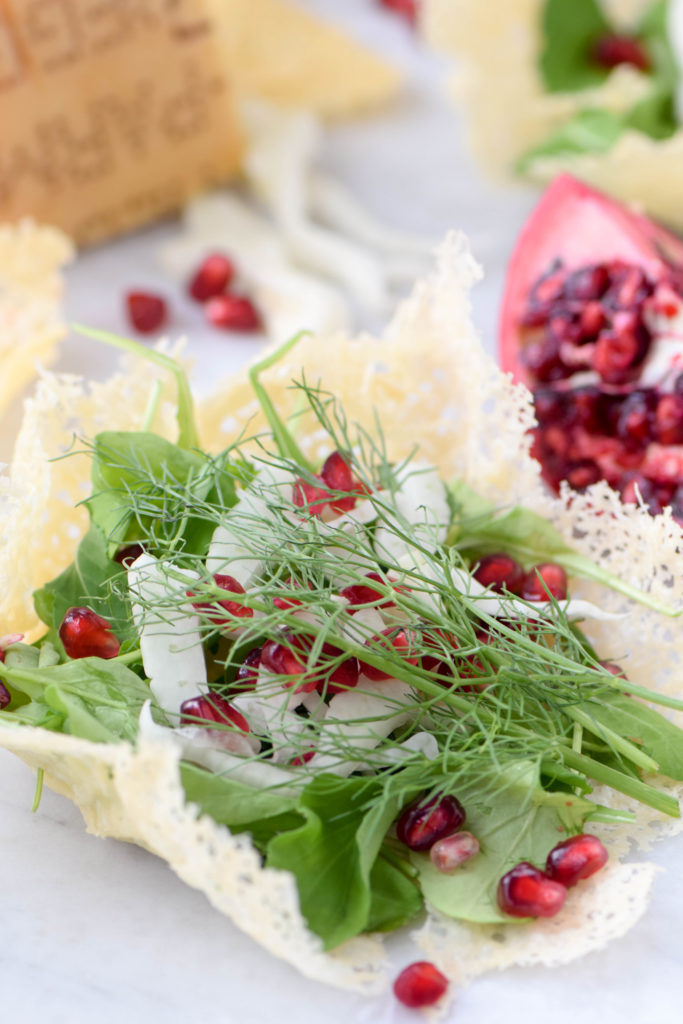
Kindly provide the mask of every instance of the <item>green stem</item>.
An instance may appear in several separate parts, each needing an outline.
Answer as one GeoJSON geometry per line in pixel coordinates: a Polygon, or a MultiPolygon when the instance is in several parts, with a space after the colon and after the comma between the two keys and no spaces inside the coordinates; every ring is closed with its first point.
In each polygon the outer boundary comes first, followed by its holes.
{"type": "Polygon", "coordinates": [[[574,705],[570,705],[564,708],[566,714],[581,726],[594,734],[599,736],[614,750],[644,770],[650,772],[656,772],[660,769],[657,763],[634,744],[603,724],[596,721],[588,714],[574,705]]]}
{"type": "Polygon", "coordinates": [[[301,451],[292,434],[279,415],[265,388],[260,381],[260,375],[281,360],[301,339],[308,332],[300,332],[279,347],[263,359],[252,365],[248,372],[251,385],[267,420],[271,428],[274,440],[281,455],[295,462],[303,468],[313,472],[313,468],[301,451]]]}
{"type": "Polygon", "coordinates": [[[606,785],[640,802],[672,817],[676,818],[680,817],[680,808],[676,799],[655,789],[639,780],[626,775],[586,756],[575,752],[567,748],[562,748],[561,756],[564,763],[598,782],[606,785]]]}
{"type": "Polygon", "coordinates": [[[148,348],[131,339],[120,337],[109,332],[89,328],[75,323],[72,327],[80,334],[148,360],[174,375],[176,379],[178,398],[177,404],[178,446],[190,450],[199,448],[199,439],[194,417],[194,404],[187,376],[181,366],[174,360],[168,356],[153,349],[148,348]]]}
{"type": "Polygon", "coordinates": [[[38,768],[36,775],[36,783],[31,811],[34,813],[37,812],[40,804],[42,795],[44,778],[44,772],[43,768],[38,768]]]}

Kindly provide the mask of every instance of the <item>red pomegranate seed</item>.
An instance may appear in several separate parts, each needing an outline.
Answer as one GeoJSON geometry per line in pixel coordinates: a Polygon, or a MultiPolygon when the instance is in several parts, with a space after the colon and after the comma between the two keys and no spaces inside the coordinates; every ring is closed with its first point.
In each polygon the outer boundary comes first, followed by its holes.
{"type": "Polygon", "coordinates": [[[221,253],[215,253],[206,257],[193,276],[188,287],[189,295],[197,301],[202,303],[223,293],[234,276],[235,270],[234,265],[230,259],[221,253]]]}
{"type": "Polygon", "coordinates": [[[127,568],[144,553],[144,548],[139,543],[134,543],[120,548],[115,554],[114,559],[116,562],[127,568]]]}
{"type": "Polygon", "coordinates": [[[218,694],[212,692],[207,695],[196,696],[183,702],[180,708],[180,720],[183,725],[196,725],[198,720],[234,727],[245,733],[250,733],[250,728],[248,722],[225,698],[218,694]]]}
{"type": "Polygon", "coordinates": [[[551,917],[557,914],[562,907],[566,897],[566,886],[552,879],[528,862],[521,862],[503,876],[499,883],[497,895],[498,905],[503,912],[515,917],[551,917]]]}
{"type": "MultiPolygon", "coordinates": [[[[318,687],[322,694],[323,690],[327,695],[332,696],[356,686],[360,675],[360,663],[354,656],[340,662],[331,672],[327,673],[321,668],[323,678],[318,687]]],[[[337,657],[343,652],[329,644],[323,644],[322,653],[328,657],[337,657]]]]}
{"type": "Polygon", "coordinates": [[[419,0],[379,0],[380,5],[395,13],[399,14],[409,20],[412,25],[416,23],[418,14],[419,0]]]}
{"type": "MultiPolygon", "coordinates": [[[[349,585],[340,591],[340,595],[349,602],[349,610],[355,610],[368,604],[375,604],[377,608],[385,608],[390,607],[395,603],[389,598],[385,598],[383,594],[368,584],[360,583],[349,585]]],[[[379,573],[371,572],[365,574],[364,578],[370,581],[384,584],[385,582],[379,573]]]]}
{"type": "Polygon", "coordinates": [[[297,478],[294,483],[292,490],[292,501],[295,506],[305,511],[307,515],[312,516],[320,517],[329,503],[329,493],[325,489],[309,483],[302,478],[297,478]]]}
{"type": "MultiPolygon", "coordinates": [[[[383,630],[379,636],[365,642],[365,646],[370,646],[374,641],[375,645],[379,641],[384,648],[392,649],[402,655],[409,655],[412,649],[412,643],[407,633],[403,630],[396,630],[394,626],[383,630]]],[[[363,674],[373,681],[379,681],[391,678],[391,674],[362,661],[361,668],[363,674]]],[[[409,664],[416,665],[419,660],[417,656],[407,656],[403,659],[409,664]]]]}
{"type": "Polygon", "coordinates": [[[320,472],[321,478],[330,489],[337,491],[350,491],[353,486],[353,479],[350,465],[346,458],[338,451],[334,451],[327,458],[320,472]]]}
{"type": "Polygon", "coordinates": [[[430,858],[432,862],[439,871],[446,874],[454,872],[457,868],[479,852],[480,847],[478,841],[471,833],[463,831],[438,840],[430,849],[430,858]]]}
{"type": "Polygon", "coordinates": [[[435,797],[426,802],[419,801],[404,809],[397,822],[396,829],[398,839],[414,851],[427,851],[439,840],[457,831],[465,823],[466,813],[459,801],[451,795],[435,797]]]}
{"type": "Polygon", "coordinates": [[[649,71],[651,66],[650,59],[646,51],[640,41],[630,36],[614,34],[604,36],[597,40],[592,49],[592,57],[595,62],[606,69],[612,69],[622,64],[629,64],[644,72],[649,71]]]}
{"type": "Polygon", "coordinates": [[[293,766],[302,766],[310,761],[314,756],[316,752],[315,748],[311,748],[300,755],[293,758],[289,763],[293,766]]]}
{"type": "Polygon", "coordinates": [[[15,634],[8,634],[0,637],[0,663],[4,662],[7,649],[14,644],[20,643],[24,638],[24,633],[17,633],[15,634]]]}
{"type": "Polygon", "coordinates": [[[129,321],[132,327],[139,333],[145,334],[152,333],[160,329],[167,319],[167,306],[163,297],[155,294],[139,291],[134,291],[126,294],[126,301],[129,321]]]}
{"type": "MultiPolygon", "coordinates": [[[[272,602],[274,607],[283,610],[304,606],[304,602],[294,597],[275,597],[272,602]]],[[[290,576],[285,582],[285,586],[292,589],[301,589],[301,584],[290,576]]],[[[309,590],[314,590],[312,585],[309,581],[307,584],[309,590]]]]}
{"type": "Polygon", "coordinates": [[[238,670],[236,680],[240,689],[252,689],[256,686],[259,676],[259,668],[261,661],[262,647],[259,646],[252,649],[247,655],[238,670]]]}
{"type": "Polygon", "coordinates": [[[448,980],[432,963],[425,961],[418,961],[405,968],[396,979],[393,987],[396,998],[407,1007],[414,1008],[426,1007],[434,1004],[444,995],[448,988],[448,980]]]}
{"type": "MultiPolygon", "coordinates": [[[[198,602],[193,602],[193,607],[198,611],[217,624],[230,624],[232,619],[253,617],[253,610],[244,603],[228,600],[214,599],[198,602]],[[222,608],[227,613],[227,617],[218,612],[217,608],[222,608]]],[[[234,577],[224,574],[214,574],[213,579],[214,584],[221,589],[239,595],[244,595],[245,591],[241,584],[234,577]]],[[[187,596],[192,598],[196,596],[192,591],[188,591],[187,596]]]]}
{"type": "Polygon", "coordinates": [[[533,567],[525,576],[520,595],[527,601],[549,601],[548,593],[557,600],[564,600],[567,596],[567,577],[563,568],[555,563],[542,563],[533,567]]]}
{"type": "Polygon", "coordinates": [[[546,863],[545,871],[549,878],[567,887],[573,886],[580,880],[590,877],[604,866],[608,859],[608,852],[600,840],[595,836],[588,834],[581,834],[560,842],[550,851],[546,863]]]}
{"type": "Polygon", "coordinates": [[[628,679],[622,667],[615,663],[607,661],[601,661],[600,663],[601,667],[614,676],[619,678],[628,679]]]}
{"type": "Polygon", "coordinates": [[[4,683],[0,682],[0,711],[4,710],[11,702],[11,696],[7,688],[4,683]]]}
{"type": "Polygon", "coordinates": [[[520,592],[525,576],[524,570],[520,564],[510,556],[504,553],[497,553],[486,556],[480,560],[473,574],[475,579],[484,586],[489,587],[496,592],[501,593],[505,590],[515,594],[520,592]]]}
{"type": "Polygon", "coordinates": [[[89,657],[99,657],[105,659],[111,659],[118,656],[120,649],[120,642],[114,634],[108,621],[87,607],[73,607],[67,611],[59,628],[59,635],[68,657],[74,659],[89,657]]]}
{"type": "Polygon", "coordinates": [[[683,394],[667,394],[661,396],[657,404],[655,416],[655,437],[661,444],[683,444],[683,394]]]}
{"type": "Polygon", "coordinates": [[[206,319],[215,327],[225,330],[241,332],[250,332],[260,330],[261,326],[261,319],[251,300],[246,297],[229,293],[210,298],[204,306],[206,319]]]}
{"type": "Polygon", "coordinates": [[[316,689],[319,680],[312,674],[309,678],[300,683],[299,679],[306,671],[306,666],[288,646],[277,641],[269,641],[264,644],[261,655],[261,664],[268,670],[279,675],[292,676],[291,681],[285,681],[284,686],[295,687],[295,692],[310,692],[316,689]]]}

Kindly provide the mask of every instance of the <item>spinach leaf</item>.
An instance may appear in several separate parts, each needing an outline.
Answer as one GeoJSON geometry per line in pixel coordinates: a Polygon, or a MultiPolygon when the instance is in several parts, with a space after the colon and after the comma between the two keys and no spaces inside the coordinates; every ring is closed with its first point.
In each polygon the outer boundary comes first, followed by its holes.
{"type": "Polygon", "coordinates": [[[466,862],[453,875],[445,875],[433,865],[428,855],[414,853],[411,858],[419,873],[419,880],[425,899],[444,914],[458,919],[480,923],[509,922],[510,918],[499,910],[496,900],[497,887],[501,876],[524,859],[542,867],[550,850],[562,837],[562,831],[577,832],[588,814],[595,809],[592,803],[565,792],[546,793],[540,786],[537,765],[522,762],[487,780],[480,777],[459,787],[458,795],[467,811],[467,827],[480,841],[480,853],[466,862]]]}
{"type": "MultiPolygon", "coordinates": [[[[587,701],[581,707],[596,723],[595,734],[600,737],[600,725],[641,746],[644,751],[658,763],[660,773],[678,781],[683,781],[683,730],[654,710],[642,703],[617,692],[600,702],[587,701]]],[[[623,772],[624,766],[619,763],[619,769],[623,772]]]]}
{"type": "Polygon", "coordinates": [[[371,902],[368,918],[365,927],[365,931],[390,931],[402,926],[419,912],[423,906],[423,899],[416,878],[416,872],[407,861],[399,863],[393,855],[387,855],[383,846],[372,868],[370,876],[371,902]]]}
{"type": "Polygon", "coordinates": [[[540,69],[546,89],[550,92],[572,91],[601,84],[608,77],[608,70],[599,66],[591,58],[591,50],[594,43],[600,36],[610,32],[610,26],[596,0],[546,0],[542,28],[545,44],[540,57],[540,69]]]}
{"type": "Polygon", "coordinates": [[[181,779],[187,800],[197,805],[203,814],[207,814],[217,822],[226,825],[234,833],[249,832],[256,846],[263,849],[276,834],[299,827],[305,819],[297,810],[297,799],[284,796],[276,790],[259,790],[225,776],[218,776],[191,764],[182,761],[180,768],[181,779]]]}
{"type": "Polygon", "coordinates": [[[390,796],[368,808],[368,801],[381,783],[360,779],[341,779],[323,774],[308,784],[300,797],[298,809],[306,820],[302,826],[274,838],[267,846],[267,866],[290,871],[296,877],[302,912],[312,930],[321,937],[326,948],[332,948],[366,928],[371,908],[371,871],[389,826],[400,810],[399,798],[390,796]]]}
{"type": "Polygon", "coordinates": [[[93,521],[108,539],[110,555],[120,544],[144,539],[154,548],[155,540],[166,545],[173,543],[181,550],[204,554],[218,520],[201,514],[201,508],[207,505],[230,508],[236,499],[234,483],[222,463],[198,452],[185,450],[152,433],[138,432],[102,432],[94,441],[92,477],[93,494],[87,503],[93,521]]]}
{"type": "Polygon", "coordinates": [[[127,639],[131,620],[129,601],[117,592],[117,586],[126,588],[126,571],[108,556],[106,537],[96,526],[92,526],[79,544],[74,562],[56,578],[34,593],[34,602],[37,614],[50,629],[49,638],[56,648],[63,654],[63,648],[58,636],[58,629],[67,610],[72,607],[86,606],[107,619],[121,642],[127,639]]]}
{"type": "Polygon", "coordinates": [[[555,133],[525,153],[517,162],[516,169],[518,173],[525,173],[536,160],[574,154],[591,153],[605,153],[613,147],[627,126],[628,120],[625,114],[599,108],[586,108],[579,111],[559,127],[555,133]]]}

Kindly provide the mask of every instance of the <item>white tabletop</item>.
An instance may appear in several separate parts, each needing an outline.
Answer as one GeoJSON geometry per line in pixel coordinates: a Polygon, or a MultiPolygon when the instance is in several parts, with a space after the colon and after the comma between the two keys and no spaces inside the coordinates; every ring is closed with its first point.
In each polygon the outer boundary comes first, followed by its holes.
{"type": "MultiPolygon", "coordinates": [[[[209,906],[205,898],[179,881],[164,863],[138,848],[86,835],[79,812],[65,800],[45,791],[38,814],[31,814],[34,780],[28,768],[0,751],[0,1020],[19,1024],[188,1024],[209,1021],[221,1024],[404,1022],[420,1018],[396,1005],[390,995],[372,1002],[304,980],[294,969],[270,957],[209,906]]],[[[368,0],[299,0],[302,6],[338,21],[402,65],[408,77],[405,97],[385,113],[328,129],[323,160],[376,215],[397,226],[440,238],[450,227],[464,228],[487,275],[474,297],[475,317],[489,348],[494,349],[496,313],[506,259],[533,197],[522,189],[503,190],[485,183],[465,152],[457,118],[437,92],[443,65],[416,44],[407,28],[368,0]]],[[[683,839],[662,842],[652,856],[662,867],[648,913],[631,933],[605,950],[558,970],[514,970],[487,977],[457,994],[448,1019],[459,1024],[621,1024],[626,1019],[649,1024],[667,1024],[679,1019],[683,938],[683,876],[677,864],[683,853],[683,839]]],[[[154,262],[158,243],[178,230],[168,223],[84,255],[68,273],[68,314],[73,320],[122,331],[121,294],[128,285],[171,287],[154,262]]],[[[197,360],[196,383],[204,390],[220,369],[237,365],[253,352],[258,341],[235,342],[204,329],[188,307],[173,326],[190,335],[190,350],[197,360]]],[[[101,375],[107,362],[99,349],[80,338],[67,341],[61,367],[101,375]]],[[[393,945],[397,963],[408,962],[408,948],[401,941],[393,945]]]]}

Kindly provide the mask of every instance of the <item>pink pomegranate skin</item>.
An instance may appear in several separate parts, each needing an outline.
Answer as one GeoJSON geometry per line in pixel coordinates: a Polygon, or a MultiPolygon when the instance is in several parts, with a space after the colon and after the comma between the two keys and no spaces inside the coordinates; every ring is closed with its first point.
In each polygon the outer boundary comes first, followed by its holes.
{"type": "Polygon", "coordinates": [[[566,886],[550,878],[539,869],[527,862],[521,862],[503,876],[499,883],[497,897],[499,907],[506,914],[516,917],[551,917],[556,915],[563,906],[566,896],[566,886]]]}
{"type": "Polygon", "coordinates": [[[570,838],[558,844],[551,850],[546,862],[545,873],[552,879],[568,887],[575,885],[578,881],[589,877],[598,871],[606,864],[609,855],[605,847],[597,837],[589,834],[582,834],[570,838]]]}
{"type": "Polygon", "coordinates": [[[411,1008],[419,1008],[433,1005],[444,995],[448,987],[448,979],[432,963],[425,961],[418,961],[405,968],[396,979],[393,987],[396,998],[404,1005],[411,1008]]]}

